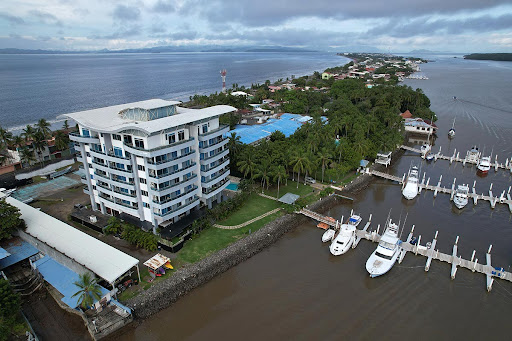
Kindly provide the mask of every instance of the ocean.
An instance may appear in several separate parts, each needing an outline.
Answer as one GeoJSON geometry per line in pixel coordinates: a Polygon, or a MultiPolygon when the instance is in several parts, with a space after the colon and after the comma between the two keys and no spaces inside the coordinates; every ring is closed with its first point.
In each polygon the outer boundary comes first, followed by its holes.
{"type": "Polygon", "coordinates": [[[334,53],[289,53],[242,52],[238,53],[168,53],[110,54],[34,55],[0,55],[0,126],[16,131],[43,118],[57,123],[61,114],[154,98],[171,99],[185,101],[193,94],[208,94],[221,91],[222,86],[220,70],[227,69],[226,83],[228,88],[233,84],[249,86],[253,83],[262,83],[267,79],[272,81],[305,75],[347,62],[346,58],[338,56],[334,53]]]}

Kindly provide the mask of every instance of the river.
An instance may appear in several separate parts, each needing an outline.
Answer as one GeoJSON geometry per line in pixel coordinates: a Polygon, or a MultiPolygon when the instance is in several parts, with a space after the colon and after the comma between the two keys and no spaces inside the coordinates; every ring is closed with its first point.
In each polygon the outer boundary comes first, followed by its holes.
{"type": "MultiPolygon", "coordinates": [[[[370,279],[365,269],[365,262],[377,245],[363,239],[357,248],[340,257],[330,256],[328,245],[321,242],[322,231],[311,221],[290,232],[271,247],[193,291],[173,305],[133,328],[129,328],[118,337],[123,340],[196,340],[215,339],[236,340],[287,339],[318,339],[327,340],[350,339],[472,339],[507,338],[512,329],[509,319],[512,312],[512,283],[496,280],[490,293],[486,291],[484,276],[460,268],[454,281],[450,279],[450,265],[434,260],[428,273],[424,271],[425,258],[408,253],[402,264],[396,264],[390,272],[380,278],[370,279]]],[[[422,66],[422,71],[430,80],[406,80],[407,85],[422,88],[431,100],[433,110],[437,113],[439,130],[433,149],[437,151],[441,145],[443,153],[451,155],[455,147],[463,155],[473,145],[477,145],[489,155],[491,151],[502,161],[512,156],[512,130],[510,84],[512,77],[512,63],[463,60],[445,56],[432,56],[436,61],[422,66]],[[456,137],[451,142],[446,136],[455,116],[456,137]],[[455,95],[461,101],[453,101],[455,95]]],[[[437,249],[450,254],[456,236],[460,236],[458,253],[469,260],[474,249],[480,262],[484,261],[487,248],[492,244],[493,265],[508,269],[512,259],[512,232],[511,215],[507,206],[498,204],[493,211],[487,202],[470,203],[461,212],[454,208],[447,195],[441,193],[435,199],[432,192],[424,192],[411,202],[402,199],[400,186],[385,180],[375,180],[368,189],[358,194],[353,202],[346,202],[330,210],[329,214],[334,217],[347,216],[352,208],[363,216],[363,223],[373,213],[371,230],[384,223],[389,212],[394,221],[406,219],[403,240],[414,223],[416,236],[421,235],[423,244],[433,238],[435,231],[439,231],[437,249]]],[[[465,168],[460,164],[440,160],[433,164],[421,163],[421,170],[436,183],[442,173],[444,186],[449,187],[456,176],[458,182],[472,183],[477,179],[477,193],[487,192],[491,181],[496,194],[512,184],[510,172],[492,170],[486,178],[476,177],[474,166],[465,168]]],[[[420,158],[408,151],[389,171],[400,176],[407,171],[412,161],[420,164],[420,158]]]]}

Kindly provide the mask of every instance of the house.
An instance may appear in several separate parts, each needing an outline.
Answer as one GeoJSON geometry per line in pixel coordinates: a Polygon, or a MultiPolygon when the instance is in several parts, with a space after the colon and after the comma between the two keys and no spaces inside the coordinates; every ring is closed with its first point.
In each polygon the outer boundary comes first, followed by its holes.
{"type": "Polygon", "coordinates": [[[403,119],[408,119],[413,117],[413,116],[409,110],[404,111],[406,112],[400,114],[400,117],[401,115],[403,119]]]}
{"type": "Polygon", "coordinates": [[[83,163],[84,175],[81,180],[85,185],[84,192],[90,196],[92,208],[106,214],[113,215],[136,222],[140,227],[151,228],[155,234],[158,227],[165,228],[199,208],[201,203],[211,208],[214,201],[220,203],[223,199],[223,191],[229,184],[229,151],[227,145],[228,139],[222,136],[229,131],[229,126],[220,125],[219,118],[223,114],[236,111],[235,107],[220,105],[199,109],[191,109],[179,107],[180,102],[160,99],[153,99],[144,101],[124,104],[67,114],[64,115],[78,123],[79,133],[70,133],[70,139],[75,142],[78,153],[77,160],[83,163]]]}
{"type": "Polygon", "coordinates": [[[322,78],[322,79],[326,80],[331,78],[335,76],[335,74],[328,72],[323,72],[321,76],[322,78]]]}
{"type": "Polygon", "coordinates": [[[430,135],[435,133],[437,129],[437,126],[428,120],[426,120],[419,118],[406,118],[404,124],[405,131],[413,134],[417,134],[430,135]]]}
{"type": "Polygon", "coordinates": [[[235,96],[239,96],[248,97],[249,95],[248,93],[241,91],[235,91],[230,93],[232,94],[230,95],[235,96]]]}
{"type": "Polygon", "coordinates": [[[270,92],[274,93],[274,92],[282,89],[282,87],[281,86],[277,86],[269,85],[268,88],[270,92]]]}

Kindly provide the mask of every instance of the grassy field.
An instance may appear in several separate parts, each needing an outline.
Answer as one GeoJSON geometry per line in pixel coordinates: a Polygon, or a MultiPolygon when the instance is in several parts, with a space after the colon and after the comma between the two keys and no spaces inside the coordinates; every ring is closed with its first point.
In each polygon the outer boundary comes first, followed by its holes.
{"type": "Polygon", "coordinates": [[[239,229],[228,230],[212,227],[203,231],[197,236],[186,242],[185,246],[178,253],[178,260],[187,263],[194,263],[223,248],[251,233],[256,231],[269,222],[274,220],[284,213],[280,211],[239,229]]]}
{"type": "MultiPolygon", "coordinates": [[[[280,197],[287,193],[291,193],[299,195],[302,197],[314,191],[312,187],[308,185],[304,185],[304,183],[299,183],[297,189],[297,182],[289,180],[287,185],[284,183],[280,185],[279,194],[280,197]]],[[[277,197],[277,185],[274,186],[270,186],[268,190],[264,189],[264,193],[270,196],[277,197]]]]}
{"type": "Polygon", "coordinates": [[[279,202],[262,197],[255,193],[252,193],[241,208],[235,212],[232,213],[227,219],[217,222],[220,225],[228,226],[232,226],[240,224],[259,216],[265,213],[274,209],[283,206],[279,202]]]}

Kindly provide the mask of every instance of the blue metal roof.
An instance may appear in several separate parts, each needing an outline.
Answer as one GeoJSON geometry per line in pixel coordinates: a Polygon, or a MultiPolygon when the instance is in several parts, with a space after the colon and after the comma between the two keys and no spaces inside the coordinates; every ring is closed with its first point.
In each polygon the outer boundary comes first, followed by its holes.
{"type": "MultiPolygon", "coordinates": [[[[46,281],[52,285],[56,289],[64,296],[61,300],[70,307],[74,309],[79,305],[78,300],[78,296],[71,297],[80,289],[72,283],[79,281],[79,275],[63,265],[59,263],[49,256],[46,256],[33,263],[42,275],[46,281]]],[[[102,297],[110,291],[100,286],[102,297]]]]}
{"type": "Polygon", "coordinates": [[[266,138],[276,131],[280,131],[287,137],[293,134],[300,126],[306,122],[304,116],[293,114],[287,114],[280,115],[280,119],[270,119],[265,123],[257,125],[238,125],[232,130],[227,133],[226,136],[230,136],[233,132],[240,136],[240,140],[242,143],[249,144],[257,141],[261,139],[266,138]]]}
{"type": "Polygon", "coordinates": [[[30,244],[18,238],[14,240],[9,242],[7,245],[3,245],[4,249],[11,255],[0,259],[0,270],[1,270],[26,259],[40,252],[34,247],[30,244]]]}
{"type": "Polygon", "coordinates": [[[11,255],[11,254],[4,249],[0,247],[0,260],[5,258],[11,255]]]}

